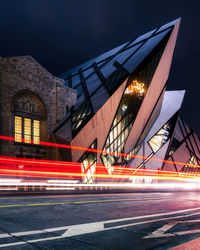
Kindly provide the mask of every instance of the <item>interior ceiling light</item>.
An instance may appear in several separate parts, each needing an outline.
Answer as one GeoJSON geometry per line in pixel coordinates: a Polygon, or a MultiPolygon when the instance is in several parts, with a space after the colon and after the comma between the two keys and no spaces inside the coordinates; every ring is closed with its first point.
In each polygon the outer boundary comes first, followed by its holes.
{"type": "Polygon", "coordinates": [[[140,82],[136,80],[135,80],[126,88],[125,93],[126,94],[137,94],[135,95],[143,96],[145,91],[144,87],[144,83],[142,82],[140,82]]]}

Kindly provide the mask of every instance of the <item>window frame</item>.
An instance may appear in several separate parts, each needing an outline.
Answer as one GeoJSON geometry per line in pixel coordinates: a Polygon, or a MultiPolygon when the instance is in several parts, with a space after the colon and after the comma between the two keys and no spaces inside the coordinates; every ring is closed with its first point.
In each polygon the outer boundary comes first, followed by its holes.
{"type": "Polygon", "coordinates": [[[14,142],[17,143],[30,145],[31,144],[36,145],[40,145],[39,142],[40,140],[41,142],[41,138],[42,132],[41,134],[42,121],[41,117],[37,116],[33,116],[22,114],[17,113],[19,112],[15,112],[13,115],[13,132],[14,142]],[[15,136],[15,117],[20,117],[22,119],[21,124],[21,141],[16,141],[15,136]],[[25,141],[25,119],[30,119],[31,123],[31,141],[29,142],[25,141]],[[34,136],[34,121],[38,121],[39,123],[39,140],[36,141],[39,143],[35,143],[34,136]]]}

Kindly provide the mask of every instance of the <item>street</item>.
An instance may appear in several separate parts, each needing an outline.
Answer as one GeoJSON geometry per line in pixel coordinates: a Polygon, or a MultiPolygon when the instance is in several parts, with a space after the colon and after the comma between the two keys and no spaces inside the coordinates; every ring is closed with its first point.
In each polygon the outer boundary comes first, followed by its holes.
{"type": "Polygon", "coordinates": [[[128,193],[87,194],[37,195],[3,196],[0,199],[0,248],[5,249],[66,249],[168,249],[200,237],[200,193],[187,191],[185,192],[164,192],[128,193]]]}

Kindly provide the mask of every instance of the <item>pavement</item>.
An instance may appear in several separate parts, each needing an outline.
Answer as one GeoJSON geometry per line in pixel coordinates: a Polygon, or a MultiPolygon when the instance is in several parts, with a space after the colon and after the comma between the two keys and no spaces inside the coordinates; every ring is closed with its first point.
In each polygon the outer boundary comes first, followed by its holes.
{"type": "Polygon", "coordinates": [[[66,249],[107,249],[172,249],[176,250],[183,249],[200,249],[200,193],[196,192],[149,192],[145,193],[117,193],[63,195],[36,195],[8,196],[0,197],[0,249],[49,249],[66,249]]]}

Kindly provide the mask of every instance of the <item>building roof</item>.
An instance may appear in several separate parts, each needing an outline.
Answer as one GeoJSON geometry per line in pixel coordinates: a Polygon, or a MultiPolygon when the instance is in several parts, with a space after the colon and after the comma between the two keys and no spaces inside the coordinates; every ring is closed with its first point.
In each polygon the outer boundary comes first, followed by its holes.
{"type": "Polygon", "coordinates": [[[72,131],[79,131],[84,125],[105,103],[126,78],[131,75],[160,42],[170,34],[174,26],[180,19],[176,19],[176,20],[157,28],[145,34],[140,36],[136,39],[125,43],[105,53],[82,64],[65,72],[58,77],[62,78],[65,82],[65,86],[70,87],[77,90],[77,101],[74,107],[73,114],[71,117],[72,123],[72,131]]]}

